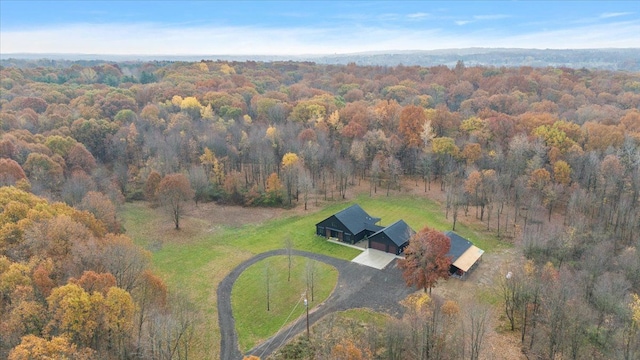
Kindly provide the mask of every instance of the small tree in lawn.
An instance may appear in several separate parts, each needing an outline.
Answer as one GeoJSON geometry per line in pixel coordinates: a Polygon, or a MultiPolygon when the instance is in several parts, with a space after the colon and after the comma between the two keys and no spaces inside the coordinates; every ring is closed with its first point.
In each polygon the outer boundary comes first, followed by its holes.
{"type": "Polygon", "coordinates": [[[403,272],[403,276],[408,286],[414,286],[424,289],[425,293],[428,287],[430,293],[433,286],[437,284],[438,280],[442,278],[447,279],[449,275],[449,268],[451,264],[451,259],[447,254],[450,249],[450,240],[444,233],[428,227],[425,227],[411,238],[408,246],[405,251],[405,259],[399,261],[399,265],[403,272]]]}
{"type": "Polygon", "coordinates": [[[311,300],[313,303],[314,299],[314,280],[316,272],[316,264],[314,260],[308,260],[306,266],[306,275],[307,293],[310,294],[311,300]]]}
{"type": "Polygon", "coordinates": [[[266,293],[267,311],[270,311],[270,285],[271,267],[269,262],[265,260],[265,279],[266,293]]]}
{"type": "Polygon", "coordinates": [[[165,176],[158,185],[157,194],[158,199],[171,213],[175,226],[176,231],[180,229],[179,225],[180,219],[184,214],[184,203],[194,198],[194,192],[187,177],[183,174],[174,173],[165,176]]]}
{"type": "Polygon", "coordinates": [[[293,242],[291,238],[290,237],[286,237],[284,241],[285,248],[287,253],[288,261],[288,280],[286,281],[290,282],[291,276],[292,258],[293,242]]]}

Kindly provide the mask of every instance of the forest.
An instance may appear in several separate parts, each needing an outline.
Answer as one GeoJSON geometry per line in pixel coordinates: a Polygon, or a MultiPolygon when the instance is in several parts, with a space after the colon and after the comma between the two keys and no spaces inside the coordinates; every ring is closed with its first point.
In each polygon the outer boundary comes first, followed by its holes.
{"type": "MultiPolygon", "coordinates": [[[[502,241],[522,249],[521,266],[500,282],[501,308],[509,331],[518,332],[522,350],[532,358],[634,359],[640,357],[640,139],[640,73],[558,67],[505,67],[467,66],[460,60],[452,67],[327,65],[307,62],[150,61],[134,62],[11,60],[0,68],[0,247],[0,356],[21,360],[59,350],[72,358],[188,358],[193,316],[179,294],[172,294],[160,278],[149,270],[149,252],[132,243],[119,219],[118,210],[124,202],[143,200],[172,209],[170,219],[179,230],[184,202],[214,202],[252,207],[306,207],[311,202],[345,199],[349,188],[366,185],[370,194],[391,194],[409,179],[426,191],[434,187],[444,194],[443,210],[455,230],[457,220],[469,217],[481,222],[502,241]]],[[[454,344],[434,315],[424,335],[440,340],[438,358],[457,358],[455,353],[442,350],[454,344]]],[[[408,350],[380,358],[418,358],[408,350]]]]}

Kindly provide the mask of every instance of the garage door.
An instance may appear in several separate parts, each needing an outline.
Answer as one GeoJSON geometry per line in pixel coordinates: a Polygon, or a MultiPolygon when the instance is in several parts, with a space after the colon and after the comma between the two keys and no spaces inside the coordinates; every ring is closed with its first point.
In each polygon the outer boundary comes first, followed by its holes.
{"type": "Polygon", "coordinates": [[[397,250],[397,249],[396,245],[389,245],[389,249],[388,251],[389,253],[396,254],[397,250]]]}
{"type": "Polygon", "coordinates": [[[386,252],[386,244],[378,242],[372,241],[370,241],[370,247],[374,249],[386,252]]]}

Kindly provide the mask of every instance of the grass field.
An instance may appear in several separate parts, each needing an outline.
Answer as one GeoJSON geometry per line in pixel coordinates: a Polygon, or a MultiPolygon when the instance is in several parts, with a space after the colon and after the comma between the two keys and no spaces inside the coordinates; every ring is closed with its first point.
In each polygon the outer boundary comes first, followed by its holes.
{"type": "MultiPolygon", "coordinates": [[[[212,219],[219,215],[214,213],[203,216],[186,216],[181,222],[182,231],[175,231],[168,215],[160,209],[151,209],[144,203],[127,203],[120,214],[128,234],[138,244],[152,251],[152,267],[164,279],[171,290],[185,294],[202,314],[202,322],[196,332],[199,336],[195,357],[218,357],[219,335],[216,305],[216,289],[221,280],[237,265],[256,254],[284,247],[284,239],[288,237],[293,241],[293,248],[349,260],[358,255],[359,251],[328,242],[314,235],[316,223],[357,201],[370,215],[382,218],[381,225],[388,225],[402,218],[416,231],[427,225],[440,230],[450,230],[450,220],[446,220],[442,210],[438,204],[424,198],[407,196],[371,197],[362,194],[352,201],[333,203],[316,212],[303,213],[299,212],[286,212],[281,216],[262,222],[236,226],[219,225],[211,227],[212,219]]],[[[498,241],[493,235],[483,232],[483,225],[471,226],[464,225],[460,219],[457,232],[473,241],[476,245],[488,252],[509,246],[498,241]]],[[[244,299],[238,299],[234,306],[248,306],[244,299]]]]}
{"type": "MultiPolygon", "coordinates": [[[[232,303],[234,316],[238,333],[240,350],[244,352],[254,347],[260,340],[265,339],[276,333],[282,326],[304,314],[305,308],[301,295],[307,291],[306,275],[307,271],[307,264],[311,264],[307,258],[292,256],[291,280],[288,282],[288,256],[276,256],[261,261],[248,268],[238,279],[232,291],[232,303]],[[267,268],[269,272],[269,311],[267,311],[267,268]]],[[[337,282],[338,276],[337,270],[331,266],[320,262],[314,262],[313,302],[309,288],[308,297],[310,309],[325,300],[331,293],[337,282]]]]}

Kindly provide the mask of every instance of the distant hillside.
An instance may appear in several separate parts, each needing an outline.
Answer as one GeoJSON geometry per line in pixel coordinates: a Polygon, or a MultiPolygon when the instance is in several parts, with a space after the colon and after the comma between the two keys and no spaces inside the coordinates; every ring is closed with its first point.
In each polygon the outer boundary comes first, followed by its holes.
{"type": "Polygon", "coordinates": [[[321,63],[336,63],[343,64],[354,62],[359,65],[419,65],[424,66],[445,65],[452,67],[461,59],[467,66],[480,65],[502,67],[530,66],[537,67],[565,67],[636,71],[640,70],[640,49],[598,49],[576,50],[547,50],[525,49],[498,49],[472,48],[429,51],[412,51],[392,53],[374,53],[350,54],[321,57],[314,61],[321,63]]]}
{"type": "MultiPolygon", "coordinates": [[[[400,64],[410,66],[414,65],[427,66],[444,65],[452,67],[461,59],[468,66],[478,65],[502,67],[530,66],[535,67],[561,67],[636,71],[640,71],[640,49],[596,49],[562,50],[467,48],[465,49],[454,49],[423,51],[378,52],[324,55],[279,56],[259,55],[191,55],[187,56],[165,55],[102,55],[80,54],[0,54],[0,63],[5,66],[24,66],[24,63],[17,62],[13,59],[37,60],[41,59],[83,61],[101,60],[114,61],[146,61],[157,60],[180,61],[218,60],[239,61],[309,61],[321,64],[344,64],[353,63],[361,65],[395,66],[400,64]]],[[[51,66],[45,62],[39,66],[51,66]]]]}

